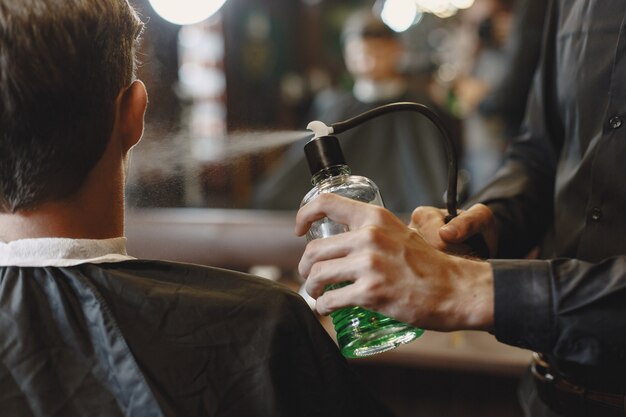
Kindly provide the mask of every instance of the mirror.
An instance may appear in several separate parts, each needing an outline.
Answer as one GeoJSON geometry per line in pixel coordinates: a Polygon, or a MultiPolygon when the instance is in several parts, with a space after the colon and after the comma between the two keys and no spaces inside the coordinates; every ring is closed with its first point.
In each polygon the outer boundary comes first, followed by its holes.
{"type": "MultiPolygon", "coordinates": [[[[211,19],[192,25],[180,26],[167,22],[156,13],[147,0],[132,0],[147,23],[140,55],[139,77],[146,82],[150,97],[145,137],[133,153],[127,197],[131,207],[186,207],[296,210],[310,185],[310,177],[301,147],[310,136],[305,127],[313,118],[332,123],[357,114],[383,101],[420,101],[436,106],[448,119],[454,137],[460,137],[459,122],[447,99],[435,99],[433,84],[445,89],[455,75],[450,67],[448,44],[459,21],[454,18],[445,19],[416,11],[412,26],[400,34],[354,17],[363,11],[363,1],[344,2],[267,0],[229,0],[211,19]],[[383,80],[391,74],[392,81],[360,83],[363,74],[373,74],[383,80]],[[356,99],[357,83],[362,98],[356,99]]],[[[419,204],[442,204],[445,187],[445,157],[435,129],[425,121],[408,122],[396,119],[364,127],[345,140],[344,152],[354,173],[368,176],[379,184],[386,202],[393,211],[406,213],[419,204]],[[421,167],[416,179],[406,172],[421,167]],[[402,135],[412,137],[399,143],[393,137],[402,135]],[[367,145],[364,136],[376,136],[367,145]],[[418,142],[429,142],[424,150],[418,142]]]]}

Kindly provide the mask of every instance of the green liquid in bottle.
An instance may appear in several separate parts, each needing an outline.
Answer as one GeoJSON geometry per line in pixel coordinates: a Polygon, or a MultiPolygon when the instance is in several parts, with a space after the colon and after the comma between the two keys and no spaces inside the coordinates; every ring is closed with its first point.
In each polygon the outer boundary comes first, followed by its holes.
{"type": "MultiPolygon", "coordinates": [[[[378,313],[367,310],[360,307],[346,307],[330,314],[335,329],[340,350],[345,357],[355,358],[378,354],[395,348],[402,344],[409,343],[423,334],[423,330],[395,320],[378,313]]],[[[328,290],[341,287],[348,284],[330,285],[328,290]]]]}

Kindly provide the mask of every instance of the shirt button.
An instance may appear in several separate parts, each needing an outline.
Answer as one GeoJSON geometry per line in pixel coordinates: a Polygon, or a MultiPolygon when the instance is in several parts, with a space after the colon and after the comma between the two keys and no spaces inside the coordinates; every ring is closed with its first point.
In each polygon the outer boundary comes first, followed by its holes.
{"type": "Polygon", "coordinates": [[[609,121],[610,126],[614,129],[617,129],[622,126],[622,118],[618,116],[613,116],[615,117],[611,117],[609,121]]]}
{"type": "Polygon", "coordinates": [[[602,217],[602,212],[600,208],[595,207],[595,208],[592,209],[590,213],[590,218],[594,221],[599,221],[602,217]]]}

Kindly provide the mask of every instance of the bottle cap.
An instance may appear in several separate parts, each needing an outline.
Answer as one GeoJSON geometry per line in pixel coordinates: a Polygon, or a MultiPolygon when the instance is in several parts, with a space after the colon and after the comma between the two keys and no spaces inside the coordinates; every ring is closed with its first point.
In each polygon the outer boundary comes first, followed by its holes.
{"type": "Polygon", "coordinates": [[[336,136],[322,136],[311,140],[304,146],[305,153],[311,174],[314,175],[322,170],[332,166],[343,165],[347,165],[340,146],[339,141],[336,136]]]}

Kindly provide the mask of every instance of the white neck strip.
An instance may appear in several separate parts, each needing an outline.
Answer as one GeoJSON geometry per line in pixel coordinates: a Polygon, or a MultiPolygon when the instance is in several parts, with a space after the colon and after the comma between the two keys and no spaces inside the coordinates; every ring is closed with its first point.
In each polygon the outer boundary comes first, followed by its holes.
{"type": "Polygon", "coordinates": [[[96,240],[88,239],[50,238],[22,239],[6,243],[0,241],[0,266],[41,267],[49,266],[62,267],[73,266],[88,263],[100,263],[119,262],[136,259],[127,255],[126,248],[126,237],[96,240]]]}
{"type": "Polygon", "coordinates": [[[353,94],[357,99],[363,103],[370,103],[396,100],[406,93],[408,87],[406,82],[401,79],[394,79],[378,81],[375,81],[367,79],[360,79],[355,82],[353,89],[353,94]]]}

